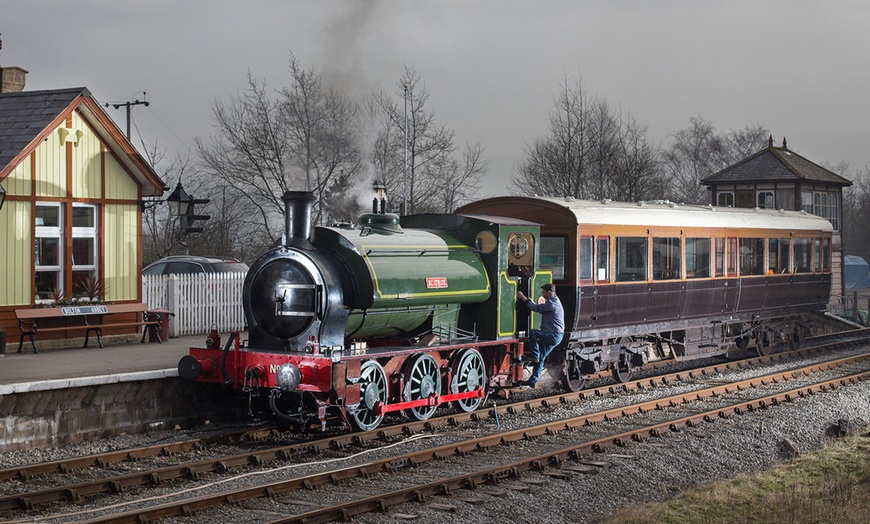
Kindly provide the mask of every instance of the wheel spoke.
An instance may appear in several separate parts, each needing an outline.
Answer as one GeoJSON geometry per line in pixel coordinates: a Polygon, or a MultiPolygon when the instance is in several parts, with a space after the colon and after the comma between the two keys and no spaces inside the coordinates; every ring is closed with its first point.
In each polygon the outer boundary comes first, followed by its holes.
{"type": "Polygon", "coordinates": [[[377,403],[386,404],[388,396],[386,377],[383,367],[376,361],[370,360],[363,364],[360,371],[360,404],[357,410],[352,413],[351,420],[358,429],[365,431],[376,428],[383,419],[383,415],[376,415],[373,410],[377,403]]]}
{"type": "MultiPolygon", "coordinates": [[[[441,394],[441,376],[437,361],[430,355],[424,354],[413,359],[410,369],[407,373],[409,380],[403,396],[405,401],[421,400],[429,397],[433,394],[441,394]]],[[[425,420],[432,417],[438,406],[423,406],[408,410],[410,416],[418,420],[425,420]]]]}
{"type": "MultiPolygon", "coordinates": [[[[451,387],[451,393],[463,393],[476,390],[481,387],[485,388],[486,382],[486,376],[483,358],[477,349],[469,349],[461,353],[458,360],[454,366],[454,377],[451,387]]],[[[463,411],[468,412],[475,410],[484,402],[486,396],[463,399],[456,402],[457,406],[463,411]]]]}

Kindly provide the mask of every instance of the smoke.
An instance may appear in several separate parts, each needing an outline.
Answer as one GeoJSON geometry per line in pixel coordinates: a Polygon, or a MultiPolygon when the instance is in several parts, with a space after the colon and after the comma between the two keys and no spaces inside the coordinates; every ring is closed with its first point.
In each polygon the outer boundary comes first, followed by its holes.
{"type": "MultiPolygon", "coordinates": [[[[346,7],[332,23],[328,24],[321,38],[323,57],[321,71],[325,85],[353,96],[368,94],[378,82],[378,75],[371,75],[370,62],[371,52],[366,52],[368,36],[372,36],[372,29],[383,12],[383,4],[382,0],[366,1],[354,1],[345,2],[346,7]]],[[[380,27],[387,27],[387,24],[381,23],[380,27]]]]}

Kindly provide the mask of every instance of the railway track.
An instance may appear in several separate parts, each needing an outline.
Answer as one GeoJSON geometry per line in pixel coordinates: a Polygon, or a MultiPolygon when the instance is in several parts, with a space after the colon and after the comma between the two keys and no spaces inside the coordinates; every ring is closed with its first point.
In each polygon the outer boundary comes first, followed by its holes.
{"type": "MultiPolygon", "coordinates": [[[[344,455],[347,450],[390,442],[426,431],[448,431],[465,421],[486,419],[493,421],[506,414],[536,413],[548,406],[575,406],[584,400],[669,384],[678,384],[707,379],[715,374],[744,370],[755,364],[782,362],[786,360],[830,350],[830,346],[807,348],[787,354],[778,354],[735,362],[728,362],[691,371],[672,373],[617,385],[611,385],[580,392],[523,401],[471,414],[451,415],[427,421],[382,428],[368,433],[342,435],[293,445],[149,470],[121,477],[105,478],[7,497],[0,498],[0,509],[13,513],[17,510],[32,511],[35,507],[54,502],[80,502],[96,493],[123,493],[133,486],[166,484],[181,478],[195,480],[211,472],[224,472],[273,464],[277,460],[301,459],[309,462],[313,453],[323,454],[333,452],[344,455]]],[[[671,397],[561,420],[508,432],[486,435],[470,440],[453,433],[437,437],[432,441],[455,440],[413,456],[390,456],[374,461],[364,460],[366,465],[301,475],[286,483],[262,485],[237,492],[189,499],[168,507],[139,511],[132,517],[124,513],[98,518],[93,522],[129,522],[194,512],[217,503],[238,502],[254,496],[276,496],[286,491],[285,486],[310,487],[337,482],[354,475],[369,476],[379,472],[404,470],[408,466],[482,449],[491,449],[509,442],[522,442],[580,427],[600,427],[602,422],[615,420],[617,414],[632,415],[663,411],[661,401],[671,409],[683,406],[688,398],[709,399],[732,393],[743,388],[765,386],[768,381],[793,380],[802,373],[817,373],[830,368],[831,364],[817,364],[805,370],[780,372],[764,378],[752,379],[744,384],[727,384],[705,387],[671,397]]],[[[623,431],[617,434],[598,438],[592,449],[609,439],[612,445],[628,438],[629,433],[623,431]]],[[[832,345],[842,347],[861,343],[861,337],[857,335],[832,345]]],[[[840,359],[839,366],[868,361],[866,356],[840,359]]],[[[537,457],[535,469],[550,463],[540,459],[541,453],[522,452],[537,457]]],[[[403,496],[379,498],[381,509],[388,500],[401,501],[403,496]]],[[[683,417],[687,424],[699,421],[697,414],[683,417]]],[[[429,493],[429,488],[418,487],[416,498],[429,493]]],[[[342,508],[342,514],[351,515],[358,509],[342,508]]],[[[779,401],[773,396],[756,407],[779,401]]],[[[521,467],[512,465],[515,474],[525,470],[521,467]]],[[[633,429],[631,435],[640,435],[644,430],[633,429]]],[[[754,400],[739,408],[748,410],[754,400]]],[[[679,418],[665,422],[680,425],[679,418]]],[[[504,476],[500,474],[491,477],[494,482],[504,476]]],[[[479,473],[468,473],[469,480],[479,473]]],[[[450,487],[452,481],[441,485],[450,487]]]]}

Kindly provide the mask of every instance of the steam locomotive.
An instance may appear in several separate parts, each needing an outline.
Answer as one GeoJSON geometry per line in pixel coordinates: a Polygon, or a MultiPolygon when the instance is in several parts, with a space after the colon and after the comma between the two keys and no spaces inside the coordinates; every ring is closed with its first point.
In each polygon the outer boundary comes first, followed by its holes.
{"type": "Polygon", "coordinates": [[[766,353],[777,339],[796,343],[812,329],[814,315],[825,309],[831,285],[831,224],[821,218],[794,212],[679,206],[668,202],[635,204],[532,197],[499,197],[468,204],[454,214],[402,216],[376,212],[364,214],[356,224],[312,228],[310,192],[286,192],[285,233],[281,245],[264,253],[251,267],[244,284],[243,299],[249,337],[244,344],[234,335],[222,349],[212,342],[182,358],[177,368],[183,379],[219,383],[246,393],[279,419],[300,427],[340,424],[363,430],[376,428],[387,414],[399,412],[422,421],[432,416],[440,405],[449,404],[468,412],[478,408],[491,392],[512,387],[525,376],[522,357],[526,332],[540,324],[540,317],[515,301],[518,290],[537,299],[541,284],[553,282],[565,307],[568,334],[547,362],[549,375],[570,390],[582,389],[589,374],[610,368],[617,381],[629,380],[634,370],[652,360],[699,358],[754,344],[758,353],[766,353]]]}

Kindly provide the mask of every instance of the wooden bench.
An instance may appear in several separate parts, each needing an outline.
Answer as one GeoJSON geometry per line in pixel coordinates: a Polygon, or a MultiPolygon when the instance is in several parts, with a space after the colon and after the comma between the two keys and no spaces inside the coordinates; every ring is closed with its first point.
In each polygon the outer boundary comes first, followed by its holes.
{"type": "Polygon", "coordinates": [[[147,305],[142,303],[125,304],[90,305],[59,307],[19,309],[14,310],[21,333],[18,350],[21,354],[25,336],[29,337],[34,353],[38,353],[33,336],[39,333],[85,330],[84,348],[88,346],[90,333],[93,331],[96,335],[99,347],[103,347],[101,337],[103,328],[109,328],[139,326],[144,326],[141,342],[145,343],[145,338],[148,333],[152,333],[158,342],[162,343],[158,328],[161,322],[161,315],[147,312],[147,305]],[[115,322],[105,320],[105,315],[120,314],[125,313],[140,313],[140,320],[115,322]],[[37,324],[40,319],[60,318],[67,319],[63,326],[41,327],[37,324]]]}

